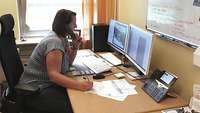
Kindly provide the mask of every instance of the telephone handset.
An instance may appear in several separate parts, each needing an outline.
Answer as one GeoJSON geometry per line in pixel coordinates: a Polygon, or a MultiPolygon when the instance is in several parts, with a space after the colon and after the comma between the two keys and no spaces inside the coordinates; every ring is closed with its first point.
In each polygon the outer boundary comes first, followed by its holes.
{"type": "Polygon", "coordinates": [[[153,98],[156,102],[160,102],[166,95],[171,87],[175,82],[177,80],[177,76],[174,75],[170,73],[165,71],[161,71],[158,69],[156,69],[151,76],[150,79],[146,80],[143,87],[142,88],[145,92],[153,98]]]}
{"type": "Polygon", "coordinates": [[[68,36],[66,38],[69,43],[69,46],[75,48],[73,49],[77,49],[80,48],[73,44],[73,42],[76,38],[77,40],[75,41],[81,41],[82,39],[83,38],[79,38],[81,34],[81,30],[74,29],[76,30],[73,31],[69,28],[71,27],[67,27],[68,31],[68,36]]]}
{"type": "Polygon", "coordinates": [[[75,29],[74,31],[70,30],[68,31],[71,31],[67,33],[71,36],[69,37],[68,38],[72,40],[73,40],[77,38],[77,36],[80,37],[81,35],[81,30],[75,29]]]}
{"type": "Polygon", "coordinates": [[[76,34],[72,31],[69,32],[70,37],[68,37],[72,39],[72,40],[76,39],[77,35],[76,37],[76,34]]]}
{"type": "Polygon", "coordinates": [[[73,40],[76,38],[76,33],[75,35],[74,30],[73,32],[69,25],[67,25],[65,26],[67,31],[68,31],[68,34],[71,35],[66,38],[73,40]]]}

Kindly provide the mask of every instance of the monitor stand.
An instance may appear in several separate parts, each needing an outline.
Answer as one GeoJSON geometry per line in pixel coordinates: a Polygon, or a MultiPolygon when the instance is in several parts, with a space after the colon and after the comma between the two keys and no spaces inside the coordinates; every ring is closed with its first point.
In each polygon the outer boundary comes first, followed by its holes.
{"type": "Polygon", "coordinates": [[[126,58],[124,54],[119,53],[115,51],[114,50],[113,55],[118,56],[118,57],[121,61],[122,63],[120,65],[127,68],[131,67],[132,65],[128,63],[128,59],[126,58]]]}
{"type": "Polygon", "coordinates": [[[128,74],[136,79],[144,79],[144,75],[141,75],[136,72],[132,71],[134,72],[128,72],[128,74]]]}
{"type": "Polygon", "coordinates": [[[141,72],[137,69],[134,70],[136,71],[128,72],[127,71],[128,75],[131,75],[129,76],[134,77],[136,79],[146,79],[146,76],[142,74],[144,73],[141,72]]]}
{"type": "Polygon", "coordinates": [[[128,60],[123,54],[122,57],[122,66],[128,68],[132,66],[128,61],[128,60]]]}

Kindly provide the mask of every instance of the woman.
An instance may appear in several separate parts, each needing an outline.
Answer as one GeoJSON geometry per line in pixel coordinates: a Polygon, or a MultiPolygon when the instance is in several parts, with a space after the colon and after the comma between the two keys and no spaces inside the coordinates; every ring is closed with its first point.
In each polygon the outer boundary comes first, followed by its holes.
{"type": "Polygon", "coordinates": [[[67,93],[65,88],[70,88],[84,91],[92,89],[93,83],[89,81],[84,81],[80,82],[73,79],[64,74],[68,71],[70,66],[73,62],[76,56],[77,50],[81,44],[82,38],[81,38],[73,33],[74,29],[77,27],[76,22],[76,13],[65,9],[60,9],[57,13],[54,19],[52,27],[52,32],[36,46],[28,62],[28,64],[24,71],[22,78],[20,80],[21,83],[28,83],[34,81],[36,81],[39,86],[43,88],[39,95],[35,96],[34,98],[30,99],[26,102],[27,107],[32,107],[30,108],[36,109],[40,111],[50,111],[53,113],[68,113],[72,111],[67,93]],[[66,37],[72,37],[72,45],[70,47],[66,37]]]}

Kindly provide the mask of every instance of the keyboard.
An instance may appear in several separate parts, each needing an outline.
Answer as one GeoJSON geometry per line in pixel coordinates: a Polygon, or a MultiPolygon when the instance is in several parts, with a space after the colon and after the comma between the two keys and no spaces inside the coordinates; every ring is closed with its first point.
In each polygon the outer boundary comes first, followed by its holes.
{"type": "Polygon", "coordinates": [[[72,71],[72,75],[88,75],[86,74],[90,75],[93,74],[97,73],[96,74],[104,72],[111,70],[111,68],[113,65],[109,63],[105,60],[102,58],[98,56],[93,52],[90,50],[79,50],[77,53],[77,55],[72,66],[73,66],[74,69],[70,70],[72,71]]]}
{"type": "Polygon", "coordinates": [[[74,63],[73,66],[75,69],[74,73],[73,71],[74,74],[72,75],[87,75],[94,74],[94,72],[89,68],[81,62],[77,63],[74,63]]]}
{"type": "Polygon", "coordinates": [[[111,68],[112,68],[110,64],[103,59],[99,57],[95,56],[97,55],[91,55],[93,56],[89,56],[84,58],[83,63],[95,73],[97,74],[100,73],[105,72],[111,70],[111,68]]]}
{"type": "Polygon", "coordinates": [[[86,56],[77,56],[73,63],[72,68],[74,68],[70,71],[72,71],[72,75],[90,75],[95,73],[83,63],[83,58],[86,56]]]}

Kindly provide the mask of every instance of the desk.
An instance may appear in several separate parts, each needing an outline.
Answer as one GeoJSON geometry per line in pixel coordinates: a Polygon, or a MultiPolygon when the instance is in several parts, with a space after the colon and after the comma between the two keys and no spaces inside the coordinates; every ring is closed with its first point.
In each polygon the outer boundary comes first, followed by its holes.
{"type": "MultiPolygon", "coordinates": [[[[179,97],[175,98],[167,98],[159,103],[157,103],[141,89],[141,88],[143,84],[140,80],[130,81],[127,77],[128,82],[136,85],[136,89],[138,93],[138,94],[129,96],[123,101],[122,102],[103,97],[93,94],[86,93],[84,92],[71,89],[68,89],[68,92],[69,96],[74,112],[75,113],[144,113],[158,111],[164,109],[175,107],[178,107],[187,105],[187,104],[184,100],[179,97]]],[[[112,70],[113,73],[117,73],[122,71],[115,67],[112,70]]],[[[116,79],[111,75],[109,76],[107,76],[104,80],[116,79]]],[[[79,77],[76,79],[81,80],[82,77],[79,77]]],[[[130,70],[130,69],[131,68],[127,69],[130,70]]]]}

